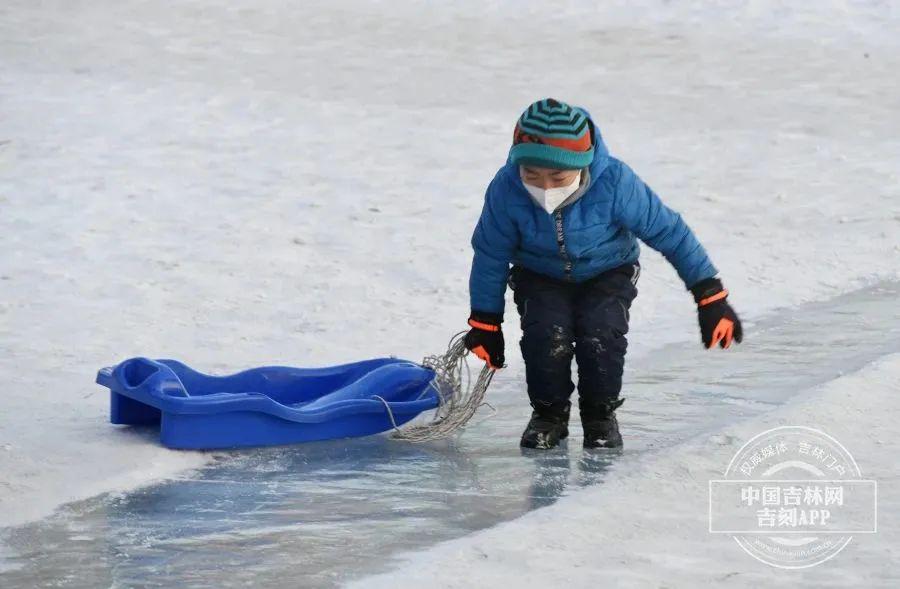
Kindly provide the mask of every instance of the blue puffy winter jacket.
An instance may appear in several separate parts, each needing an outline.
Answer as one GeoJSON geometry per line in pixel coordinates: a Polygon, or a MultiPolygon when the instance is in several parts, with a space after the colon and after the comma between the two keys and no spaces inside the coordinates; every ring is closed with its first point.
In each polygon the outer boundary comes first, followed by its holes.
{"type": "Polygon", "coordinates": [[[595,156],[589,168],[589,186],[574,201],[565,203],[552,215],[536,203],[525,189],[516,165],[507,160],[487,188],[483,210],[471,240],[474,254],[469,283],[471,308],[477,311],[502,314],[510,263],[517,264],[536,272],[562,280],[582,282],[620,265],[635,262],[639,256],[638,238],[662,253],[675,268],[687,287],[716,275],[717,271],[694,234],[678,213],[665,206],[657,195],[624,163],[610,156],[595,126],[594,141],[595,156]]]}

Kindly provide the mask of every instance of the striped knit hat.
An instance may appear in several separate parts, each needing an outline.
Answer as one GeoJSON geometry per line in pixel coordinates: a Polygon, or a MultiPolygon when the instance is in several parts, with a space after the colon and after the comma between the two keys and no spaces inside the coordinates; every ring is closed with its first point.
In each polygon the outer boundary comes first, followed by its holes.
{"type": "Polygon", "coordinates": [[[515,164],[561,169],[580,169],[591,165],[594,153],[589,120],[587,114],[582,110],[551,98],[546,98],[532,104],[526,109],[518,120],[515,128],[513,142],[509,155],[511,161],[515,164]]]}

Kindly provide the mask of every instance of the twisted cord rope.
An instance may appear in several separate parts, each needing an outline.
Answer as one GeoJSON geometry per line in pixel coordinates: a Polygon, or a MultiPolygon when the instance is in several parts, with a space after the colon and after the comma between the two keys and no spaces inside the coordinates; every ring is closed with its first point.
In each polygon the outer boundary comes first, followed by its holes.
{"type": "Polygon", "coordinates": [[[469,352],[464,343],[463,336],[466,332],[462,331],[452,337],[447,351],[442,355],[425,356],[422,365],[433,370],[436,374],[429,386],[438,394],[439,405],[433,418],[429,423],[399,429],[388,404],[382,399],[395,430],[391,438],[413,442],[422,442],[449,437],[468,423],[482,405],[490,405],[483,400],[495,371],[486,365],[481,370],[475,382],[465,358],[469,352]]]}

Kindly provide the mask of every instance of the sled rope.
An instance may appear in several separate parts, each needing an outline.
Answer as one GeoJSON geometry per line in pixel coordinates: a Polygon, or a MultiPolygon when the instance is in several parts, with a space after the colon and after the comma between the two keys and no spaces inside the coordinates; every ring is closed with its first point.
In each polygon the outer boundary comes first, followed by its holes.
{"type": "Polygon", "coordinates": [[[466,425],[482,405],[491,406],[483,400],[495,372],[485,364],[474,382],[466,358],[469,352],[464,343],[463,336],[466,332],[459,332],[451,338],[448,350],[442,355],[425,356],[421,365],[434,371],[436,375],[429,386],[438,394],[439,405],[434,416],[430,422],[420,425],[416,425],[403,429],[399,429],[387,403],[385,405],[395,430],[391,438],[412,442],[424,442],[448,437],[466,425]]]}

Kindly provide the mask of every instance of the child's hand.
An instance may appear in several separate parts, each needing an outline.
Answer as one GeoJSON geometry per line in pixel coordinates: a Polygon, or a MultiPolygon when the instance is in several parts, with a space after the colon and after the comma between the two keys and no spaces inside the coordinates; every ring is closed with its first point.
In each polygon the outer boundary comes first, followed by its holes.
{"type": "Polygon", "coordinates": [[[698,317],[703,342],[706,348],[710,348],[718,344],[723,348],[729,348],[733,340],[739,344],[743,339],[742,326],[739,318],[727,301],[728,291],[724,289],[720,280],[715,278],[709,278],[698,283],[690,289],[698,306],[698,317]]]}
{"type": "Polygon", "coordinates": [[[468,321],[472,328],[467,334],[464,339],[465,346],[478,357],[486,362],[491,369],[501,369],[505,363],[505,343],[501,328],[502,315],[494,313],[486,313],[473,310],[468,321]]]}

